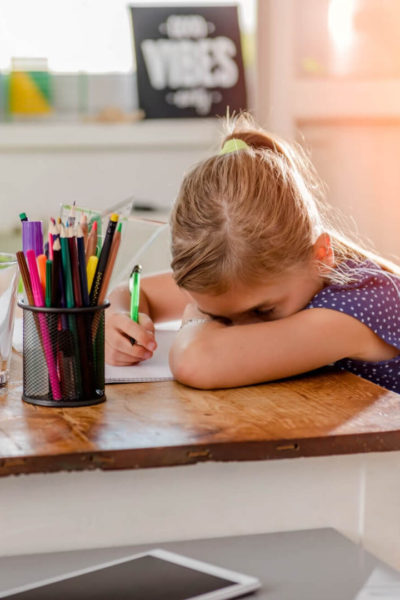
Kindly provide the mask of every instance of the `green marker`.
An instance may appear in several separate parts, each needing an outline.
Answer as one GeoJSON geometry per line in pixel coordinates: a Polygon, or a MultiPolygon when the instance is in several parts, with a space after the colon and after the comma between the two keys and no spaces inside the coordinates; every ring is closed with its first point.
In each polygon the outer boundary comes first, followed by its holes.
{"type": "Polygon", "coordinates": [[[135,265],[130,276],[129,287],[131,295],[130,312],[130,316],[133,321],[138,322],[139,303],[140,293],[140,274],[142,270],[141,265],[135,265]]]}
{"type": "Polygon", "coordinates": [[[28,220],[27,216],[25,212],[23,212],[19,214],[19,217],[21,222],[25,221],[29,221],[28,220]]]}

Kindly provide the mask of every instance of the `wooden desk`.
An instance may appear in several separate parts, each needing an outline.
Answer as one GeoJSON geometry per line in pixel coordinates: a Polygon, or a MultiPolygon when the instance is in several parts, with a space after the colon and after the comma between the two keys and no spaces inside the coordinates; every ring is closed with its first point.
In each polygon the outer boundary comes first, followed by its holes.
{"type": "Polygon", "coordinates": [[[53,409],[22,403],[21,362],[15,355],[10,387],[0,392],[0,555],[55,551],[233,535],[321,527],[334,527],[392,564],[400,567],[400,550],[396,525],[400,520],[400,483],[397,476],[400,452],[380,452],[400,449],[400,425],[399,396],[349,374],[321,373],[282,382],[237,389],[210,392],[192,390],[173,382],[107,386],[107,403],[89,408],[53,409]],[[26,476],[4,477],[25,472],[26,476]]]}
{"type": "Polygon", "coordinates": [[[201,461],[245,461],[392,450],[400,449],[400,413],[398,409],[400,396],[348,373],[323,372],[279,382],[227,390],[205,391],[193,390],[174,382],[163,382],[108,385],[106,403],[92,407],[61,409],[33,406],[22,402],[21,359],[14,355],[11,384],[0,392],[0,475],[91,469],[112,470],[192,464],[201,461]]]}

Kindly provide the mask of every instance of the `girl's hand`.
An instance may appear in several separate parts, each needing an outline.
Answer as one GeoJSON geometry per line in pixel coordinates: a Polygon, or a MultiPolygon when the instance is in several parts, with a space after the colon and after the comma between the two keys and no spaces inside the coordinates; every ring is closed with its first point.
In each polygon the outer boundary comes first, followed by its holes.
{"type": "Polygon", "coordinates": [[[143,313],[139,313],[139,323],[132,321],[128,312],[114,312],[106,316],[105,327],[105,360],[109,365],[125,366],[134,364],[152,357],[153,353],[157,346],[154,334],[154,325],[149,316],[143,313]]]}

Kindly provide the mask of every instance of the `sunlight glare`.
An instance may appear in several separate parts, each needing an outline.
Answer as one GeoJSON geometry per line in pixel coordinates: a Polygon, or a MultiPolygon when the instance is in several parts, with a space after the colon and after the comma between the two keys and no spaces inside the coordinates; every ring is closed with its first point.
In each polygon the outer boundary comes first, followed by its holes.
{"type": "Polygon", "coordinates": [[[341,49],[344,49],[351,44],[353,36],[353,18],[357,0],[331,0],[329,5],[328,14],[328,26],[329,32],[336,46],[341,49]]]}

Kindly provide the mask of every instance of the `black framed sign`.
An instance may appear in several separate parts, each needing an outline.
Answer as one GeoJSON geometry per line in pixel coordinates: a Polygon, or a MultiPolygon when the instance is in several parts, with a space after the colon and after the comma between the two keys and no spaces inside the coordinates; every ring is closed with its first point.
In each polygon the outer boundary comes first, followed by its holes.
{"type": "Polygon", "coordinates": [[[139,103],[147,118],[206,117],[225,114],[228,106],[231,112],[246,109],[246,91],[238,16],[238,7],[233,5],[205,6],[171,6],[141,5],[130,5],[133,28],[137,68],[137,79],[139,103]]]}

